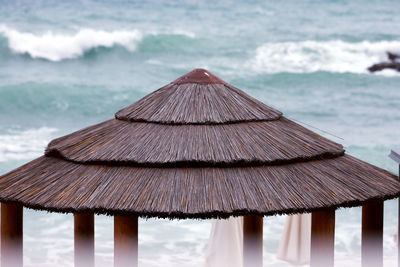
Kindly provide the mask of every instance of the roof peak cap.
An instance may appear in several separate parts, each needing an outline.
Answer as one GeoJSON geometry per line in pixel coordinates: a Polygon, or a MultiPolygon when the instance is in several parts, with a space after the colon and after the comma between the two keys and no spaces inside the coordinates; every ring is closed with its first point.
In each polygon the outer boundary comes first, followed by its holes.
{"type": "Polygon", "coordinates": [[[188,83],[207,84],[226,84],[226,82],[225,82],[207,70],[201,68],[197,68],[191,71],[192,72],[187,73],[173,81],[172,84],[184,84],[188,83]]]}

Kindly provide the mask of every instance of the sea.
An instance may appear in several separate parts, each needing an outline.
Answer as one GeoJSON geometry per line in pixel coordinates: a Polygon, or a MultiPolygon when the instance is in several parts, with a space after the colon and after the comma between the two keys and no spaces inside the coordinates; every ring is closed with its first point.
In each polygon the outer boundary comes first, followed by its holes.
{"type": "MultiPolygon", "coordinates": [[[[0,0],[0,175],[5,173],[41,155],[50,140],[113,117],[115,112],[195,68],[205,68],[223,79],[282,112],[289,118],[316,132],[344,145],[347,153],[394,173],[398,173],[398,165],[387,157],[391,149],[400,148],[400,75],[392,70],[371,74],[366,70],[369,65],[386,60],[386,51],[400,52],[400,0],[334,0],[330,1],[314,0],[252,1],[170,0],[129,1],[125,0],[75,0],[63,1],[51,0],[0,0]]],[[[202,266],[212,221],[140,219],[139,264],[146,267],[176,266],[189,267],[202,266]]],[[[60,214],[24,209],[24,266],[73,266],[73,219],[71,214],[60,214]]],[[[336,219],[335,256],[336,266],[361,266],[360,252],[361,216],[360,208],[338,209],[336,219]]],[[[96,266],[113,266],[113,217],[96,216],[96,266]]],[[[397,266],[396,232],[398,219],[398,200],[385,201],[384,236],[384,257],[385,267],[397,266]]],[[[275,258],[286,216],[265,217],[264,230],[264,266],[291,266],[275,258]]]]}

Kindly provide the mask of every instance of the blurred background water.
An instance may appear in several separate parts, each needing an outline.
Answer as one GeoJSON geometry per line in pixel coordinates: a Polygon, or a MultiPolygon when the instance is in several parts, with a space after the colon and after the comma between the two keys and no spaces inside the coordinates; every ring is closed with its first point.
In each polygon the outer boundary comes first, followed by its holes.
{"type": "MultiPolygon", "coordinates": [[[[116,111],[194,68],[203,67],[269,105],[281,110],[285,115],[336,141],[344,144],[348,153],[393,172],[397,172],[397,166],[387,156],[391,148],[400,147],[400,75],[389,71],[369,75],[365,68],[385,58],[385,51],[400,51],[400,2],[388,0],[374,1],[346,0],[324,1],[311,0],[297,1],[177,1],[73,0],[69,1],[39,0],[12,1],[0,0],[0,175],[42,154],[45,147],[51,139],[112,117],[116,111]]],[[[210,221],[196,221],[142,220],[140,224],[140,266],[202,266],[204,252],[210,228],[210,221]]],[[[73,266],[73,216],[25,210],[24,240],[25,266],[73,266]]],[[[336,266],[360,266],[360,208],[338,210],[336,237],[336,266]]],[[[112,217],[96,216],[96,261],[99,266],[112,266],[112,217]]],[[[265,218],[265,266],[290,266],[277,260],[275,256],[285,217],[265,218]]],[[[385,205],[385,266],[396,266],[396,251],[394,237],[397,221],[397,201],[387,201],[385,205]]]]}

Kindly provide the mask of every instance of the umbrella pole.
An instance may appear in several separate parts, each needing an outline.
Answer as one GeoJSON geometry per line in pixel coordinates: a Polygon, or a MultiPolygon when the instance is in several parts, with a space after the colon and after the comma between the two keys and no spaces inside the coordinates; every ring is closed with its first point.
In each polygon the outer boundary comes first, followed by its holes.
{"type": "Polygon", "coordinates": [[[75,213],[74,216],[74,259],[75,267],[94,267],[94,213],[75,213]]]}
{"type": "Polygon", "coordinates": [[[311,248],[310,263],[310,267],[334,267],[334,243],[335,221],[335,210],[321,210],[323,211],[312,212],[311,240],[311,248]]]}
{"type": "Polygon", "coordinates": [[[114,267],[138,267],[138,216],[114,216],[114,267]]]}
{"type": "Polygon", "coordinates": [[[375,201],[370,203],[363,205],[362,210],[362,238],[361,242],[362,250],[362,267],[383,267],[383,222],[384,208],[383,201],[375,201]]]}
{"type": "Polygon", "coordinates": [[[262,267],[263,265],[263,216],[244,216],[243,227],[243,267],[262,267]]]}
{"type": "Polygon", "coordinates": [[[23,207],[19,204],[8,204],[2,203],[1,206],[1,266],[5,266],[22,267],[23,265],[23,207]]]}

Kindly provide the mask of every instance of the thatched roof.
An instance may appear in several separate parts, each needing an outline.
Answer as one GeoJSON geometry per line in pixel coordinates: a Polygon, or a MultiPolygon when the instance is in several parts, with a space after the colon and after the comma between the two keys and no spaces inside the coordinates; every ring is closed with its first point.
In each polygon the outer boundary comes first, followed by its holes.
{"type": "Polygon", "coordinates": [[[343,147],[283,117],[281,112],[267,106],[205,70],[197,69],[154,92],[117,113],[115,118],[54,140],[47,147],[45,155],[7,174],[0,177],[0,201],[20,202],[27,207],[63,212],[88,211],[109,214],[132,214],[149,217],[196,218],[226,217],[231,215],[260,214],[267,215],[304,212],[327,208],[333,208],[358,205],[376,199],[388,199],[400,196],[400,183],[392,174],[345,154],[343,147]]]}

